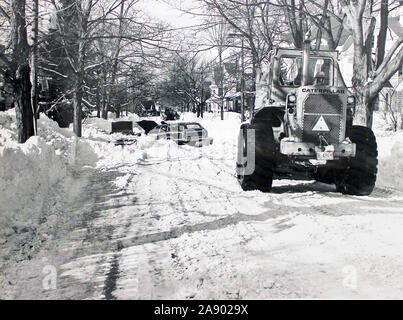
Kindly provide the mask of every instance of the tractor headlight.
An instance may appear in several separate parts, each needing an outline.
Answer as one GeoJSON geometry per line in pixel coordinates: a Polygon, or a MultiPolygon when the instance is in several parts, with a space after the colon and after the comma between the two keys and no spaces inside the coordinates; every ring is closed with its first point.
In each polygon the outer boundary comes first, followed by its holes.
{"type": "Polygon", "coordinates": [[[355,97],[353,96],[349,96],[347,99],[347,105],[350,106],[355,106],[355,97]]]}
{"type": "Polygon", "coordinates": [[[291,103],[295,103],[296,101],[296,96],[294,94],[290,94],[289,96],[288,94],[288,102],[291,103]]]}

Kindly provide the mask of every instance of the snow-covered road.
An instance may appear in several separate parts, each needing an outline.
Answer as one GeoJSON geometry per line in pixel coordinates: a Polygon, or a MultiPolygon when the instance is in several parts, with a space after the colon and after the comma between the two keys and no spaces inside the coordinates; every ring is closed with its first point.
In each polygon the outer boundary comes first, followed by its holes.
{"type": "MultiPolygon", "coordinates": [[[[257,299],[280,298],[403,298],[403,192],[393,188],[377,186],[372,195],[367,197],[346,196],[336,193],[333,186],[307,181],[274,181],[273,193],[265,194],[257,191],[242,192],[234,175],[234,162],[229,152],[236,140],[217,137],[213,145],[205,148],[179,147],[170,142],[161,142],[146,150],[135,162],[122,150],[114,154],[115,161],[104,161],[101,167],[86,171],[87,185],[80,199],[80,206],[75,208],[77,217],[61,227],[64,231],[60,233],[33,260],[24,262],[10,278],[11,283],[7,297],[19,298],[96,299],[257,299]],[[54,268],[57,277],[49,280],[49,266],[54,268]]],[[[222,128],[211,126],[212,136],[222,128]]]]}

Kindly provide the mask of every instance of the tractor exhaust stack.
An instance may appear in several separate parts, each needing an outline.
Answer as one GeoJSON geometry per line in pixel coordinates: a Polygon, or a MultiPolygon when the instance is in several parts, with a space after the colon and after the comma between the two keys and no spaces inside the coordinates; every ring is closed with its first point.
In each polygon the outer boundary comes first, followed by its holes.
{"type": "Polygon", "coordinates": [[[309,62],[311,45],[310,32],[306,32],[305,38],[303,46],[303,61],[302,80],[302,86],[304,86],[308,85],[310,81],[309,76],[309,62]]]}

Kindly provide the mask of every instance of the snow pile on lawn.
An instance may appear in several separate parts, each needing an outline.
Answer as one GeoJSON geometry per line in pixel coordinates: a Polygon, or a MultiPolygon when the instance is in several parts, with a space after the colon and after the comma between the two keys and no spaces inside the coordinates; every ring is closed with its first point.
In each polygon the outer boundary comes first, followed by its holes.
{"type": "Polygon", "coordinates": [[[17,144],[15,110],[0,113],[0,236],[9,235],[36,228],[45,217],[44,206],[51,200],[56,184],[65,182],[69,167],[73,165],[81,166],[92,164],[96,159],[94,153],[86,142],[77,140],[69,129],[60,129],[57,123],[44,116],[38,121],[39,136],[32,137],[24,144],[17,144]]]}
{"type": "Polygon", "coordinates": [[[127,163],[134,163],[141,157],[142,149],[147,147],[148,143],[147,141],[144,145],[144,140],[147,140],[143,130],[137,124],[139,118],[136,114],[131,114],[127,117],[123,117],[115,120],[114,118],[107,120],[100,118],[95,118],[84,119],[82,131],[82,136],[98,157],[97,166],[99,169],[117,166],[127,163]],[[117,133],[111,134],[112,128],[112,121],[133,121],[133,133],[142,135],[142,137],[126,135],[121,133],[117,133]],[[123,146],[116,146],[115,143],[118,139],[130,140],[134,143],[123,146]]]}
{"type": "Polygon", "coordinates": [[[213,137],[214,140],[211,146],[203,148],[204,154],[207,157],[213,160],[225,161],[232,164],[235,171],[235,166],[237,147],[240,124],[240,114],[233,112],[224,112],[224,120],[221,120],[221,116],[220,113],[204,113],[203,118],[197,118],[194,113],[185,113],[180,116],[185,121],[196,121],[206,128],[209,136],[213,137]]]}
{"type": "Polygon", "coordinates": [[[378,160],[379,158],[377,184],[381,186],[392,187],[399,189],[403,189],[402,183],[403,179],[403,132],[397,132],[391,136],[381,137],[377,137],[378,149],[378,160]]]}
{"type": "Polygon", "coordinates": [[[141,157],[141,152],[140,148],[141,142],[145,137],[130,136],[119,133],[110,134],[108,130],[104,130],[105,127],[110,126],[111,121],[100,119],[92,120],[83,124],[82,132],[82,136],[85,140],[86,143],[97,156],[96,166],[100,169],[117,167],[123,164],[134,163],[141,157]],[[140,140],[130,145],[120,146],[115,145],[115,142],[119,139],[140,140]]]}
{"type": "Polygon", "coordinates": [[[378,171],[376,184],[379,186],[396,188],[397,189],[403,189],[400,182],[403,181],[403,157],[403,132],[401,131],[396,132],[392,131],[384,116],[382,111],[375,111],[373,117],[373,125],[372,127],[376,137],[378,149],[378,171]]]}

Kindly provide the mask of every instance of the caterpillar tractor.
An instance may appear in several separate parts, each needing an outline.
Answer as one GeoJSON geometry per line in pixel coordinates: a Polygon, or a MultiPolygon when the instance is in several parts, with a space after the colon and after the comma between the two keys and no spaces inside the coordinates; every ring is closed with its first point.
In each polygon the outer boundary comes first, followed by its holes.
{"type": "Polygon", "coordinates": [[[377,144],[372,130],[366,127],[353,125],[356,98],[348,91],[337,66],[338,53],[334,51],[316,51],[310,49],[310,42],[307,38],[303,50],[276,48],[271,55],[268,79],[268,97],[269,105],[257,110],[249,121],[241,124],[238,142],[237,167],[237,178],[243,190],[259,190],[268,193],[271,189],[273,179],[314,179],[322,183],[335,184],[338,192],[353,195],[369,195],[373,190],[375,184],[377,171],[377,144]]]}

